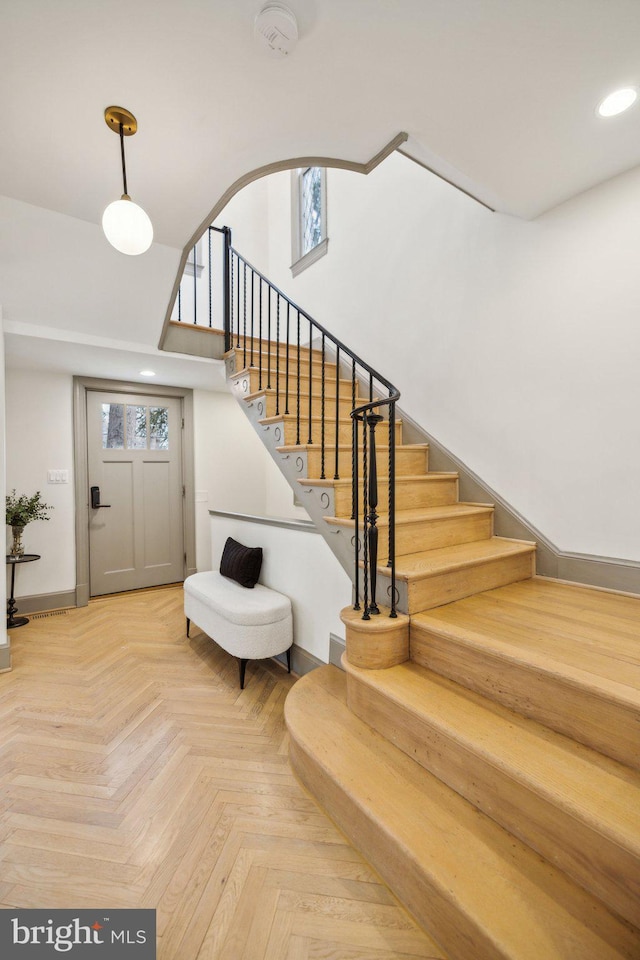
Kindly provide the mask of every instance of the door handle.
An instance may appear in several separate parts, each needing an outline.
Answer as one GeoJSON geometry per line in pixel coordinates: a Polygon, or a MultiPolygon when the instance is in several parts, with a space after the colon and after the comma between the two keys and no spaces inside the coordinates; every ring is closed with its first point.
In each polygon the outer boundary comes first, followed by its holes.
{"type": "Polygon", "coordinates": [[[91,505],[92,509],[107,508],[111,506],[107,504],[102,504],[100,501],[100,490],[99,486],[93,486],[90,488],[91,498],[91,505]]]}

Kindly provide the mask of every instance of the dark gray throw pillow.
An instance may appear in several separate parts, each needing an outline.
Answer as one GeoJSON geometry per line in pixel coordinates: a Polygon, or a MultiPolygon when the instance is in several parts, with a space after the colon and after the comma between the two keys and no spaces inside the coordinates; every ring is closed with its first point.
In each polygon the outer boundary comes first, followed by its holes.
{"type": "Polygon", "coordinates": [[[258,581],[261,569],[263,554],[262,547],[246,547],[232,538],[228,537],[223,550],[220,567],[221,574],[237,582],[244,587],[253,588],[258,581]]]}

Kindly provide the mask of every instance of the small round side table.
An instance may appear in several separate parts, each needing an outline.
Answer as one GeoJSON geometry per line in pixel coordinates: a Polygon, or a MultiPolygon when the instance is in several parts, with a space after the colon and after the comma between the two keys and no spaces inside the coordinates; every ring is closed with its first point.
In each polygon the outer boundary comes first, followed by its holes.
{"type": "Polygon", "coordinates": [[[6,564],[11,566],[11,581],[10,596],[7,602],[7,628],[16,628],[24,625],[29,622],[29,618],[25,617],[14,617],[17,610],[17,606],[14,597],[15,573],[17,564],[36,561],[40,559],[40,555],[32,554],[25,554],[20,556],[6,555],[6,564]]]}

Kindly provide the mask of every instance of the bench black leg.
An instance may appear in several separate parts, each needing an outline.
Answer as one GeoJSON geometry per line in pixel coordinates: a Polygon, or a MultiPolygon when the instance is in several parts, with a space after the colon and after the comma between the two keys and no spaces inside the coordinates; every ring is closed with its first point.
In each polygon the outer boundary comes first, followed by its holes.
{"type": "Polygon", "coordinates": [[[186,618],[186,632],[187,638],[189,638],[190,622],[190,618],[186,618]]]}
{"type": "Polygon", "coordinates": [[[287,662],[287,666],[288,672],[290,675],[291,671],[291,648],[290,648],[286,650],[287,662]]]}
{"type": "Polygon", "coordinates": [[[245,671],[248,660],[246,659],[239,659],[239,671],[240,685],[241,689],[244,689],[245,671]]]}

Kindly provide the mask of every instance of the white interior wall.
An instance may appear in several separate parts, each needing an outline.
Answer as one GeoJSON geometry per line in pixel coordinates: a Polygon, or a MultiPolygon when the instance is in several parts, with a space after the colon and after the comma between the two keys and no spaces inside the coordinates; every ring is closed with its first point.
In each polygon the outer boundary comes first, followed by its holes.
{"type": "MultiPolygon", "coordinates": [[[[6,484],[8,492],[15,488],[17,493],[30,495],[39,490],[44,501],[54,507],[48,521],[34,521],[25,528],[24,537],[25,552],[41,554],[40,561],[22,565],[16,571],[16,597],[63,592],[75,589],[74,472],[72,379],[68,374],[10,368],[6,372],[6,484]],[[68,472],[69,482],[65,484],[49,484],[46,477],[48,469],[63,469],[68,472]]],[[[7,527],[7,545],[11,539],[11,529],[7,527]]]]}
{"type": "Polygon", "coordinates": [[[180,251],[155,242],[143,258],[123,256],[106,242],[101,226],[5,197],[0,196],[0,283],[5,321],[41,325],[67,331],[148,345],[157,343],[180,257],[180,251]],[[70,276],[74,293],[70,298],[70,276]]]}
{"type": "Polygon", "coordinates": [[[627,173],[578,197],[531,223],[491,212],[396,153],[367,177],[331,169],[328,178],[329,253],[293,281],[290,271],[290,174],[269,178],[269,256],[262,266],[277,285],[400,388],[404,410],[472,469],[563,551],[640,560],[640,514],[634,506],[640,482],[640,445],[638,437],[640,338],[640,280],[636,264],[640,240],[640,220],[628,214],[640,201],[640,169],[627,173]]]}
{"type": "Polygon", "coordinates": [[[292,602],[294,629],[294,643],[325,663],[329,661],[330,633],[343,638],[344,628],[339,618],[339,611],[350,604],[352,592],[350,579],[338,563],[324,540],[318,533],[263,524],[236,518],[211,516],[213,568],[218,569],[224,544],[229,535],[248,546],[260,546],[264,549],[260,582],[289,596],[292,602]]]}

